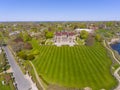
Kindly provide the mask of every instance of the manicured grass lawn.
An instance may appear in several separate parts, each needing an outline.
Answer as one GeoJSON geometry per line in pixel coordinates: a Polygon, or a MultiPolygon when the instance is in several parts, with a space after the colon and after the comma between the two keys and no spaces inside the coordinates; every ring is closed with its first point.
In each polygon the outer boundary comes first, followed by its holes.
{"type": "Polygon", "coordinates": [[[107,90],[109,90],[113,87],[117,85],[117,82],[110,72],[110,67],[112,63],[110,59],[107,56],[107,54],[104,48],[101,44],[97,43],[95,43],[95,45],[91,47],[85,46],[76,46],[72,47],[64,46],[60,47],[52,46],[39,46],[39,45],[34,39],[32,42],[34,47],[34,51],[36,49],[40,51],[40,53],[33,62],[38,72],[48,83],[55,84],[62,86],[69,87],[74,87],[79,88],[90,87],[94,90],[98,90],[103,88],[107,90]]]}

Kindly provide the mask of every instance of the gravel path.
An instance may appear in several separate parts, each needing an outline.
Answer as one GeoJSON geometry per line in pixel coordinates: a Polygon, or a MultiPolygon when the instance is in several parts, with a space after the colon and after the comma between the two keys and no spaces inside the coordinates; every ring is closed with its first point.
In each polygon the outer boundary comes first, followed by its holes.
{"type": "Polygon", "coordinates": [[[40,79],[38,74],[32,62],[30,61],[31,64],[34,70],[35,74],[36,77],[38,81],[41,86],[41,89],[44,90],[45,90],[45,89],[42,83],[41,84],[41,79],[40,79]]]}

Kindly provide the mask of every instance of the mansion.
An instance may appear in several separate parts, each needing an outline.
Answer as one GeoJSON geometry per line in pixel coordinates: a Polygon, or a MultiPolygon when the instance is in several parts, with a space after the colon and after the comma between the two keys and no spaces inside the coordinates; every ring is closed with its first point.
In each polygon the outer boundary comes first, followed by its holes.
{"type": "Polygon", "coordinates": [[[75,45],[75,41],[74,43],[76,37],[74,32],[69,32],[64,31],[60,32],[56,32],[54,37],[54,41],[55,45],[59,46],[64,45],[74,46],[75,45]]]}

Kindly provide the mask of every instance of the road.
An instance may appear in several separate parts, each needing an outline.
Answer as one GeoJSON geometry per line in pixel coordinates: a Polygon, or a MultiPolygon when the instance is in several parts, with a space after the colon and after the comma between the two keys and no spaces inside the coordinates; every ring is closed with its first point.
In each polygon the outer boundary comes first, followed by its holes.
{"type": "Polygon", "coordinates": [[[17,85],[18,90],[31,90],[31,86],[30,82],[26,79],[20,68],[17,64],[14,58],[14,57],[11,52],[7,46],[3,47],[3,48],[7,56],[8,60],[9,63],[13,71],[13,74],[15,78],[15,83],[16,81],[17,85]]]}
{"type": "MultiPolygon", "coordinates": [[[[117,80],[118,80],[119,84],[118,85],[114,90],[120,90],[120,77],[118,73],[120,70],[120,66],[119,68],[115,70],[114,75],[117,80]]],[[[115,56],[113,51],[108,47],[107,46],[105,42],[105,39],[104,41],[104,45],[112,54],[112,55],[116,62],[120,64],[120,62],[115,56]]]]}

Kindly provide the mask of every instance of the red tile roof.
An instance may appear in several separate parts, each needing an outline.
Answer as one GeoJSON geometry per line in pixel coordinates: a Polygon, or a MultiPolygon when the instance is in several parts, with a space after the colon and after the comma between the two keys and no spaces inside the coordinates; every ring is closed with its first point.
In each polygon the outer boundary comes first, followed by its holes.
{"type": "Polygon", "coordinates": [[[75,33],[73,32],[56,32],[55,35],[58,36],[66,35],[71,36],[75,35],[75,33]]]}

